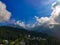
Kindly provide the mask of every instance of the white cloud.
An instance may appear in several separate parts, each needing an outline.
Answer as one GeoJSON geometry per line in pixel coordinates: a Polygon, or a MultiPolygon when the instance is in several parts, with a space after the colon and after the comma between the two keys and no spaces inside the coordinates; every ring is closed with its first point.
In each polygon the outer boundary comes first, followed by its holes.
{"type": "Polygon", "coordinates": [[[29,29],[29,28],[33,28],[37,25],[33,24],[26,24],[26,28],[29,29]]]}
{"type": "Polygon", "coordinates": [[[45,23],[45,22],[49,21],[49,18],[48,17],[44,17],[38,18],[40,17],[35,16],[37,22],[41,24],[45,23]]]}
{"type": "Polygon", "coordinates": [[[20,26],[24,28],[25,28],[25,23],[20,21],[16,21],[18,22],[15,22],[15,24],[20,26]]]}
{"type": "Polygon", "coordinates": [[[46,25],[53,24],[60,24],[60,4],[56,2],[52,4],[52,8],[53,12],[52,12],[50,17],[44,17],[38,18],[40,17],[35,16],[36,20],[40,25],[45,23],[46,25]]]}
{"type": "Polygon", "coordinates": [[[6,5],[0,1],[0,22],[8,21],[10,18],[11,14],[8,10],[7,12],[6,5]]]}
{"type": "Polygon", "coordinates": [[[36,26],[34,22],[34,24],[28,24],[30,23],[26,24],[24,23],[26,22],[21,21],[17,20],[19,21],[15,21],[14,24],[24,28],[26,29],[30,29],[35,27],[36,26]]]}

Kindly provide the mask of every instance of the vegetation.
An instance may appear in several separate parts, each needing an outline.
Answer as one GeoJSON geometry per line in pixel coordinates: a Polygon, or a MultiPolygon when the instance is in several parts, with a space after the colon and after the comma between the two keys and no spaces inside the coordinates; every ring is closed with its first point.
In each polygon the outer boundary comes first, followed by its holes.
{"type": "Polygon", "coordinates": [[[2,44],[3,45],[60,45],[60,40],[56,39],[56,38],[49,35],[45,33],[41,33],[40,31],[40,33],[32,31],[27,30],[23,28],[17,28],[6,26],[1,26],[0,29],[0,45],[2,44]]]}

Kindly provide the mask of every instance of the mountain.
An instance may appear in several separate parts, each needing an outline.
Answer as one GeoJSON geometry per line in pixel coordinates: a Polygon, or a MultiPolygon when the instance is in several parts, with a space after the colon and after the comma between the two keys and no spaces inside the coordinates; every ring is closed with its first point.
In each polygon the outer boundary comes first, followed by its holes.
{"type": "Polygon", "coordinates": [[[45,33],[49,35],[54,36],[52,35],[53,33],[49,27],[45,25],[40,25],[42,26],[37,26],[31,29],[33,30],[33,31],[45,33]]]}
{"type": "MultiPolygon", "coordinates": [[[[60,40],[59,40],[56,38],[46,33],[39,32],[35,31],[32,30],[32,31],[24,29],[25,28],[19,28],[8,26],[0,26],[0,40],[7,40],[11,42],[14,41],[16,45],[16,41],[19,45],[19,41],[20,43],[23,39],[26,44],[27,45],[34,45],[32,44],[37,45],[35,44],[40,45],[56,45],[60,44],[60,40]]],[[[9,43],[10,45],[12,44],[10,43],[9,43]]],[[[13,45],[14,45],[14,44],[13,43],[13,45]]]]}
{"type": "Polygon", "coordinates": [[[53,36],[60,39],[60,25],[58,24],[49,24],[51,25],[46,26],[48,25],[37,26],[33,28],[33,32],[34,31],[45,33],[47,33],[49,35],[53,36]]]}
{"type": "Polygon", "coordinates": [[[26,35],[37,36],[41,36],[43,37],[48,36],[46,34],[39,32],[39,33],[34,31],[30,31],[23,28],[19,28],[7,26],[1,26],[0,29],[0,38],[5,38],[6,39],[13,40],[20,37],[20,33],[22,35],[26,35]],[[44,36],[44,35],[45,35],[46,36],[44,36]]]}

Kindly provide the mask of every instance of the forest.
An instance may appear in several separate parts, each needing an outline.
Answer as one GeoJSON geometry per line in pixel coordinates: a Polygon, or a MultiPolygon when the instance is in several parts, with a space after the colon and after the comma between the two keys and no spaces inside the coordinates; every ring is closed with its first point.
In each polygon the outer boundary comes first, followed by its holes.
{"type": "Polygon", "coordinates": [[[56,38],[50,35],[49,35],[46,33],[39,32],[31,31],[28,30],[23,28],[19,28],[7,26],[1,26],[0,29],[0,45],[60,45],[60,40],[59,40],[56,38]]]}

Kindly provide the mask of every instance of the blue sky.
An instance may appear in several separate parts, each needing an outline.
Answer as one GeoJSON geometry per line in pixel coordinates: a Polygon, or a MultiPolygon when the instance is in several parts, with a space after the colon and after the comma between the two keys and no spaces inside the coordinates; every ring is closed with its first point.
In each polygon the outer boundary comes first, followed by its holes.
{"type": "Polygon", "coordinates": [[[55,1],[53,0],[0,0],[5,3],[7,7],[7,10],[11,12],[11,19],[20,20],[26,22],[24,23],[34,23],[35,21],[34,16],[45,17],[46,16],[50,16],[52,11],[51,8],[51,4],[55,1]],[[32,21],[33,21],[34,22],[32,22],[32,21]]]}

